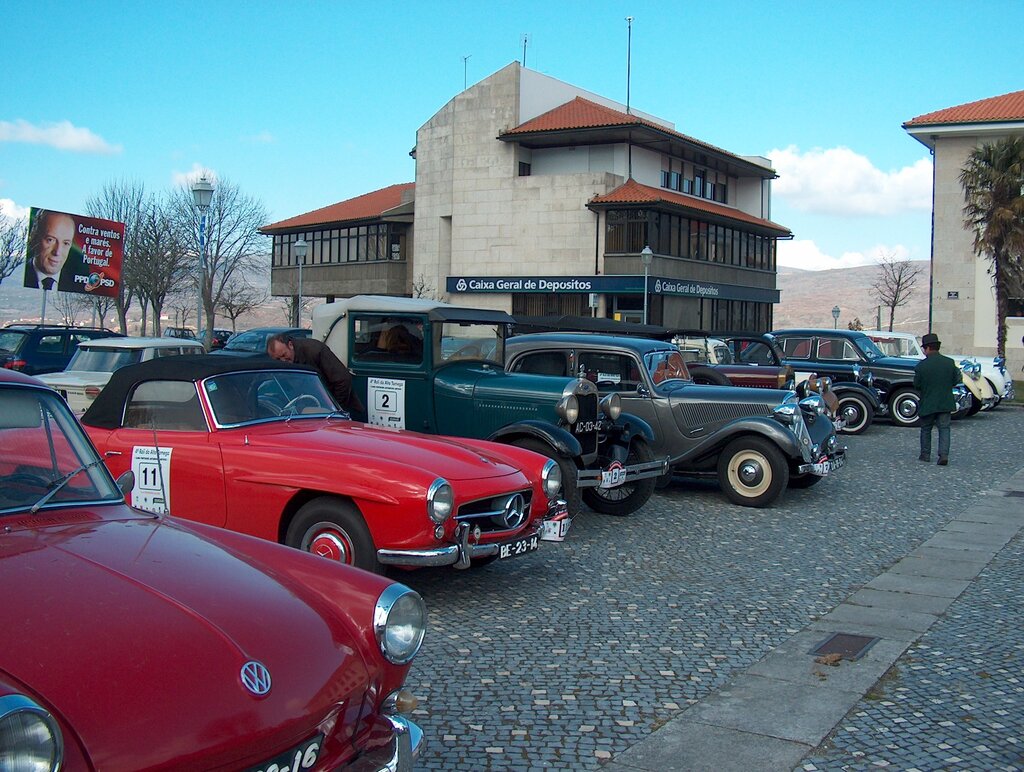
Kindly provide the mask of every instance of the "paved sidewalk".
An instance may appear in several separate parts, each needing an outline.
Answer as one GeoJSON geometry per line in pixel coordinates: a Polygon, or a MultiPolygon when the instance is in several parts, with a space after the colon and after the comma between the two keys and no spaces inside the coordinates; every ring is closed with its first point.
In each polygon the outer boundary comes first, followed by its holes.
{"type": "MultiPolygon", "coordinates": [[[[901,705],[899,695],[887,700],[887,681],[918,669],[919,656],[904,656],[912,646],[927,653],[932,632],[948,643],[972,637],[957,627],[972,606],[972,585],[993,560],[1005,560],[1019,577],[1024,524],[1024,469],[968,507],[918,547],[833,609],[668,723],[603,766],[609,771],[849,769],[895,765],[900,768],[1021,769],[1024,764],[1024,741],[997,718],[1014,712],[1017,725],[1024,692],[1020,664],[1024,646],[1002,655],[1006,669],[991,663],[992,657],[967,662],[956,652],[938,667],[978,671],[976,681],[983,692],[986,680],[998,679],[987,691],[1001,703],[990,706],[994,716],[974,717],[970,703],[976,699],[961,688],[950,689],[922,676],[924,694],[901,705]],[[878,638],[859,660],[827,664],[809,652],[836,632],[878,638]],[[929,716],[927,704],[945,704],[932,693],[944,688],[955,716],[929,716]],[[826,741],[836,728],[834,752],[826,741]],[[902,733],[912,739],[902,744],[893,739],[902,733]],[[951,717],[968,726],[961,733],[951,717]],[[987,731],[985,740],[969,739],[987,731]]],[[[1019,609],[1020,584],[1011,581],[1008,594],[983,592],[990,602],[1008,601],[1019,609]]],[[[1010,623],[1017,631],[1003,638],[1016,639],[1020,617],[1010,623]]],[[[899,687],[912,696],[913,687],[899,687]]]]}

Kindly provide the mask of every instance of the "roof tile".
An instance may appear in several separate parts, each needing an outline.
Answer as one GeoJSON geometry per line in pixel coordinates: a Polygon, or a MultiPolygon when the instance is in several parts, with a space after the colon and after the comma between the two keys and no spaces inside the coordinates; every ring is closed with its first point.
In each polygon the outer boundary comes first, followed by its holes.
{"type": "Polygon", "coordinates": [[[967,103],[918,116],[905,123],[905,127],[925,125],[974,123],[1024,120],[1024,90],[967,103]]]}
{"type": "Polygon", "coordinates": [[[309,226],[377,218],[387,211],[401,204],[404,192],[414,190],[415,183],[402,183],[393,185],[315,210],[264,226],[261,230],[265,232],[305,226],[309,226]]]}

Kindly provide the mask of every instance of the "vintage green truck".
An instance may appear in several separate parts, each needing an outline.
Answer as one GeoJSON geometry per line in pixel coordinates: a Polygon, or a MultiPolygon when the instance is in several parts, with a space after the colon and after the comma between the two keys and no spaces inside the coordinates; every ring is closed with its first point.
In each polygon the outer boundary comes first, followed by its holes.
{"type": "Polygon", "coordinates": [[[354,388],[366,406],[370,424],[422,432],[493,440],[528,448],[556,460],[562,469],[564,492],[571,515],[577,514],[582,503],[603,514],[626,515],[638,510],[651,496],[657,479],[668,472],[667,458],[655,458],[652,448],[654,436],[649,423],[623,412],[617,395],[600,396],[595,384],[584,378],[504,372],[504,345],[515,319],[503,311],[462,307],[425,299],[362,295],[317,306],[313,313],[313,337],[326,343],[353,373],[354,388]]]}

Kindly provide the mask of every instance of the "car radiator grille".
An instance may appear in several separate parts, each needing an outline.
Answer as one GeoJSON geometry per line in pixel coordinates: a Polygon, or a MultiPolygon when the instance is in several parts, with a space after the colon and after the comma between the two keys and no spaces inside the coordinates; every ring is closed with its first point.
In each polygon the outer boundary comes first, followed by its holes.
{"type": "Polygon", "coordinates": [[[696,430],[704,427],[716,425],[740,418],[755,416],[770,416],[772,411],[771,407],[765,404],[714,404],[694,403],[681,406],[682,424],[692,430],[696,430]]]}
{"type": "Polygon", "coordinates": [[[471,526],[479,526],[482,533],[516,530],[530,519],[532,500],[532,490],[527,489],[469,502],[460,506],[456,515],[456,521],[467,523],[471,526]],[[521,521],[516,523],[515,511],[517,505],[522,515],[521,521]],[[522,501],[511,502],[518,495],[522,501]]]}
{"type": "Polygon", "coordinates": [[[579,416],[576,424],[571,427],[572,432],[582,446],[582,454],[587,455],[596,453],[598,448],[598,431],[581,432],[577,431],[579,424],[595,426],[598,419],[598,393],[577,394],[579,409],[579,416]]]}

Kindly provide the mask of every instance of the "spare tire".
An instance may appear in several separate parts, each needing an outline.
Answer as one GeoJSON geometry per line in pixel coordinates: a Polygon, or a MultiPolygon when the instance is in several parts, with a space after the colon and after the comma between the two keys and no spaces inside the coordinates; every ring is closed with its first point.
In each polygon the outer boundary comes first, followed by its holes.
{"type": "Polygon", "coordinates": [[[698,384],[728,386],[733,386],[732,382],[727,376],[715,369],[704,365],[690,364],[687,367],[694,382],[698,384]]]}

